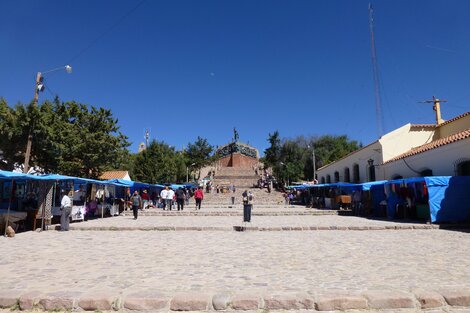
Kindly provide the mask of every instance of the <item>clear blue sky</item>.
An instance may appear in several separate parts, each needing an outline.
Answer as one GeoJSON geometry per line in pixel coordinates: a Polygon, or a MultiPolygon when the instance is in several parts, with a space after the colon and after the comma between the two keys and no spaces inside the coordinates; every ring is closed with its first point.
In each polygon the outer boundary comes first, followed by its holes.
{"type": "MultiPolygon", "coordinates": [[[[143,140],[144,130],[150,128],[152,137],[180,148],[200,135],[216,146],[227,143],[232,136],[232,129],[236,125],[242,141],[249,142],[261,151],[267,147],[267,134],[278,129],[282,137],[302,135],[345,134],[366,144],[377,138],[368,20],[368,1],[359,0],[289,1],[264,1],[248,0],[226,1],[156,1],[148,0],[78,57],[71,61],[74,71],[71,75],[59,71],[45,77],[48,89],[40,95],[40,100],[52,99],[55,93],[63,100],[72,100],[112,109],[124,132],[133,143],[132,150],[143,140]]],[[[385,132],[410,122],[417,123],[434,123],[434,114],[430,105],[418,103],[435,95],[449,100],[443,107],[443,118],[448,119],[470,109],[470,0],[415,1],[374,1],[377,51],[381,77],[385,132]]],[[[6,1],[0,1],[0,94],[12,105],[19,101],[28,102],[32,99],[36,71],[44,71],[66,64],[136,5],[139,1],[6,1]]]]}

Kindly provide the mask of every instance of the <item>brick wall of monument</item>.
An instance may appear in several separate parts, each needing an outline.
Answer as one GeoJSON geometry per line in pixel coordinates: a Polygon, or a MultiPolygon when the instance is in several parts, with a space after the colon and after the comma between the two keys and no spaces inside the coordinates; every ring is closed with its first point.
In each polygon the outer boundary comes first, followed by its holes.
{"type": "Polygon", "coordinates": [[[223,167],[230,167],[247,168],[251,168],[258,163],[258,160],[254,158],[246,156],[240,153],[233,153],[233,154],[219,159],[219,165],[223,167]]]}

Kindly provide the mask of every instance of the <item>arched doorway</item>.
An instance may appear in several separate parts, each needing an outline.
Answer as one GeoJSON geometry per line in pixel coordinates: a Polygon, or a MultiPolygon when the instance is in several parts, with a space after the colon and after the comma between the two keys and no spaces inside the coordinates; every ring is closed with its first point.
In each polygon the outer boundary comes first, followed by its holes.
{"type": "Polygon", "coordinates": [[[321,184],[325,184],[325,177],[322,176],[321,179],[321,184]]]}
{"type": "Polygon", "coordinates": [[[464,161],[459,163],[457,166],[457,175],[460,176],[470,176],[470,160],[466,161],[464,161]]]}
{"type": "Polygon", "coordinates": [[[354,164],[353,167],[353,183],[359,183],[360,181],[360,177],[359,166],[358,164],[354,164]]]}
{"type": "Polygon", "coordinates": [[[350,171],[349,167],[346,167],[344,170],[344,182],[348,182],[349,184],[350,180],[350,171]]]}
{"type": "Polygon", "coordinates": [[[336,171],[334,173],[334,180],[335,182],[339,182],[340,179],[339,174],[339,173],[340,172],[336,171]]]}
{"type": "Polygon", "coordinates": [[[430,169],[425,169],[421,171],[420,174],[421,177],[429,176],[433,176],[433,171],[430,169]]]}
{"type": "Polygon", "coordinates": [[[327,184],[331,183],[331,178],[329,174],[326,176],[326,182],[327,184]]]}

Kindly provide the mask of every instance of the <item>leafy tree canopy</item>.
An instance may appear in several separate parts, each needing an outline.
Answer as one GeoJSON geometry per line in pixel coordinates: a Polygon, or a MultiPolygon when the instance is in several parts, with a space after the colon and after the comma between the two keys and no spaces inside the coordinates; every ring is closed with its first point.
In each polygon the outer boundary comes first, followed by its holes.
{"type": "Polygon", "coordinates": [[[0,149],[3,153],[3,163],[0,164],[3,168],[11,170],[16,164],[22,164],[28,135],[32,126],[33,141],[30,165],[39,167],[47,173],[59,173],[74,176],[96,178],[122,155],[129,145],[127,138],[119,131],[118,120],[113,117],[111,110],[89,106],[75,102],[61,102],[57,98],[52,102],[47,101],[39,106],[18,104],[13,108],[8,107],[5,101],[0,101],[0,143],[0,149]]]}
{"type": "Polygon", "coordinates": [[[281,139],[279,134],[276,130],[273,134],[269,134],[268,140],[270,145],[265,151],[264,161],[267,166],[272,167],[274,175],[279,179],[285,183],[300,180],[312,180],[313,176],[313,151],[315,155],[316,169],[337,160],[358,149],[363,146],[356,141],[350,140],[346,135],[336,136],[326,135],[318,137],[311,136],[309,137],[299,136],[293,139],[281,139]]]}
{"type": "Polygon", "coordinates": [[[213,160],[212,155],[214,148],[206,139],[198,136],[194,143],[188,143],[188,145],[185,153],[186,157],[187,166],[188,166],[194,163],[193,168],[198,169],[210,164],[213,160]]]}
{"type": "Polygon", "coordinates": [[[131,173],[134,180],[152,184],[161,183],[171,183],[184,181],[186,173],[186,169],[184,163],[184,157],[182,153],[176,151],[166,143],[153,140],[146,149],[135,156],[132,173],[131,173]]]}

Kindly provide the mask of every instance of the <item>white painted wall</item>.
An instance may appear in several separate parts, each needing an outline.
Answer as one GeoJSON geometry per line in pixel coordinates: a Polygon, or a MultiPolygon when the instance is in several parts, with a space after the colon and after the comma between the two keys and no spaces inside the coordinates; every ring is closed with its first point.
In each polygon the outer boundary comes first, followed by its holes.
{"type": "MultiPolygon", "coordinates": [[[[412,169],[419,172],[425,169],[431,169],[434,176],[451,176],[456,175],[455,166],[457,161],[465,158],[470,159],[470,138],[462,140],[412,156],[406,158],[406,161],[412,169]]],[[[385,164],[381,166],[385,179],[393,179],[397,174],[405,178],[410,177],[415,177],[420,175],[409,169],[403,160],[398,160],[393,162],[385,164]]]]}
{"type": "Polygon", "coordinates": [[[433,140],[435,129],[433,128],[422,128],[412,127],[410,123],[403,126],[381,137],[379,141],[381,143],[383,151],[383,163],[414,148],[430,142],[433,140]]]}
{"type": "MultiPolygon", "coordinates": [[[[325,182],[327,175],[330,175],[332,183],[335,182],[334,178],[334,174],[337,170],[339,173],[341,183],[344,182],[344,169],[349,166],[350,173],[351,183],[353,179],[353,165],[358,163],[359,167],[359,176],[360,182],[365,182],[369,180],[368,175],[368,160],[373,158],[375,166],[382,163],[381,143],[375,142],[370,145],[363,148],[351,154],[347,157],[339,160],[317,170],[318,181],[321,182],[321,178],[325,176],[325,182]]],[[[376,169],[376,180],[381,180],[381,173],[376,169]]]]}

